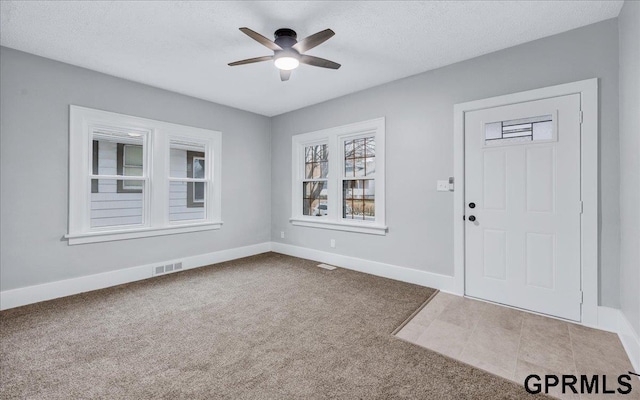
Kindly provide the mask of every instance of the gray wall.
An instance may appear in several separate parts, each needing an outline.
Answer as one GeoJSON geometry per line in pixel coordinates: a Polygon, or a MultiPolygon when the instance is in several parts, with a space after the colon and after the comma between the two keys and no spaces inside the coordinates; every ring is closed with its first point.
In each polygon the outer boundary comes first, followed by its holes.
{"type": "Polygon", "coordinates": [[[601,184],[600,203],[601,237],[600,283],[601,305],[619,307],[619,198],[618,77],[618,34],[617,19],[612,19],[407,78],[272,118],[272,240],[447,275],[453,275],[453,206],[451,193],[435,192],[436,180],[453,176],[453,104],[595,77],[600,78],[600,130],[601,184]],[[383,116],[387,119],[386,207],[389,232],[386,237],[293,226],[288,222],[291,212],[291,139],[292,135],[383,116]],[[330,238],[336,238],[336,249],[330,249],[330,238]],[[285,239],[280,239],[280,231],[287,233],[285,239]]]}
{"type": "Polygon", "coordinates": [[[621,289],[620,294],[622,311],[635,329],[636,334],[640,334],[640,166],[640,2],[626,0],[619,16],[620,60],[620,187],[621,239],[621,260],[620,275],[621,289]]]}
{"type": "Polygon", "coordinates": [[[141,265],[149,263],[270,241],[270,122],[269,118],[139,84],[6,48],[0,48],[0,158],[1,195],[0,200],[1,235],[0,244],[0,289],[5,290],[141,265]],[[68,184],[68,117],[70,104],[78,105],[198,127],[223,131],[223,174],[222,217],[224,224],[221,230],[72,246],[60,238],[67,232],[68,184]]]}

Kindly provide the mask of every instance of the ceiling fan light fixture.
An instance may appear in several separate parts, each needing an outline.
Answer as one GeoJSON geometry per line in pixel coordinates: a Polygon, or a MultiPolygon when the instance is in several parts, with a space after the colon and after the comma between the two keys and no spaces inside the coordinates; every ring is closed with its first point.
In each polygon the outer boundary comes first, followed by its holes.
{"type": "Polygon", "coordinates": [[[298,67],[300,63],[298,59],[295,55],[291,54],[283,54],[280,56],[275,58],[274,63],[277,68],[281,70],[289,71],[294,69],[298,67]]]}
{"type": "Polygon", "coordinates": [[[321,58],[304,54],[307,51],[316,47],[336,34],[330,29],[323,30],[298,41],[296,32],[291,29],[286,28],[278,29],[274,34],[275,40],[272,41],[258,33],[243,26],[240,30],[254,40],[273,51],[274,56],[263,56],[246,59],[227,64],[230,66],[236,66],[267,61],[274,61],[275,67],[279,69],[279,73],[281,81],[288,81],[291,75],[291,71],[297,68],[301,63],[312,66],[337,70],[340,66],[340,64],[321,58]]]}

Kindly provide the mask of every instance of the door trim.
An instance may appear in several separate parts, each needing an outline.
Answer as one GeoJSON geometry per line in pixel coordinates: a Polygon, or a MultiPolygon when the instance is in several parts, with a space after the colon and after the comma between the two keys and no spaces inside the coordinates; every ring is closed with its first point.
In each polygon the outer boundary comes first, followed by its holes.
{"type": "Polygon", "coordinates": [[[583,204],[583,212],[581,216],[581,286],[583,293],[583,302],[581,310],[581,324],[598,326],[598,262],[599,258],[598,237],[598,78],[594,78],[575,82],[457,104],[454,105],[454,180],[455,184],[454,197],[454,289],[456,294],[465,295],[465,226],[463,218],[465,209],[464,198],[464,120],[466,112],[573,94],[580,94],[583,117],[581,128],[581,196],[583,204]]]}

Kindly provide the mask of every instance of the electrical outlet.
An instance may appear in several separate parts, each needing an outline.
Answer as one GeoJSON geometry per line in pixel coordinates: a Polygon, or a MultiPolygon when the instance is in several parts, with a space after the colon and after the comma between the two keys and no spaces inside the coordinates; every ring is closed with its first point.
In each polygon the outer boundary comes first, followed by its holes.
{"type": "Polygon", "coordinates": [[[331,239],[330,242],[330,246],[331,248],[335,248],[336,246],[336,244],[335,239],[331,239]]]}
{"type": "Polygon", "coordinates": [[[283,239],[285,238],[285,233],[286,232],[282,231],[280,233],[280,238],[283,239]]]}

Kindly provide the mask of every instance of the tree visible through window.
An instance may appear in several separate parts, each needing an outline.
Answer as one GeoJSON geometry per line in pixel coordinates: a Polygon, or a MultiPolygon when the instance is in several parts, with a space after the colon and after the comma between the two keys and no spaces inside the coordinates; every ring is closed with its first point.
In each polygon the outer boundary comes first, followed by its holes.
{"type": "Polygon", "coordinates": [[[294,225],[381,235],[386,235],[385,214],[385,123],[384,117],[292,136],[292,215],[289,221],[294,225]]]}
{"type": "Polygon", "coordinates": [[[303,181],[303,215],[316,216],[322,217],[328,215],[327,192],[328,158],[329,157],[327,144],[305,146],[305,163],[304,167],[305,171],[305,177],[303,181]]]}

